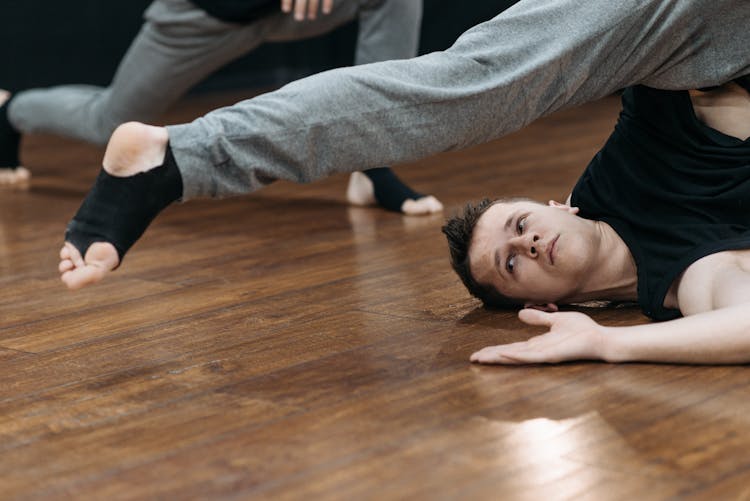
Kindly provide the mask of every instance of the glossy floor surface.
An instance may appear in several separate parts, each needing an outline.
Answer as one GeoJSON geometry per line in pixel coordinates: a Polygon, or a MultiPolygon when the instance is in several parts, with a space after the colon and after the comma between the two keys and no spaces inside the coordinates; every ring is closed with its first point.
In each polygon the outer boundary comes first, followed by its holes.
{"type": "MultiPolygon", "coordinates": [[[[448,267],[446,245],[440,231],[443,217],[405,217],[376,209],[347,207],[344,175],[304,187],[282,182],[256,195],[218,202],[200,201],[168,208],[104,284],[74,293],[66,292],[56,275],[57,254],[65,226],[97,173],[102,150],[60,139],[38,136],[26,138],[23,156],[34,177],[31,190],[0,192],[0,497],[4,499],[507,499],[749,499],[750,491],[750,381],[746,367],[701,367],[643,364],[572,363],[559,366],[483,367],[468,364],[469,354],[483,346],[526,338],[540,331],[522,325],[512,313],[486,312],[468,295],[448,267]]],[[[544,119],[519,133],[468,151],[441,155],[399,168],[398,173],[421,191],[436,194],[452,212],[465,201],[488,195],[525,195],[544,200],[565,197],[579,173],[612,128],[620,104],[615,97],[544,119]]],[[[181,121],[239,96],[218,96],[190,100],[167,118],[181,121]]],[[[638,309],[592,310],[593,318],[610,325],[645,322],[638,309]]]]}

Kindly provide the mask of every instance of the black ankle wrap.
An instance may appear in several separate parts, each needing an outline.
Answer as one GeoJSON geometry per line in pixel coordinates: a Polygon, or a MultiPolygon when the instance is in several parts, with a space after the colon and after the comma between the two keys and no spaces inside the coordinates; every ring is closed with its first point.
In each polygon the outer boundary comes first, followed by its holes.
{"type": "Polygon", "coordinates": [[[746,75],[744,76],[739,78],[735,80],[736,83],[741,86],[749,93],[750,93],[750,75],[746,75]]]}
{"type": "Polygon", "coordinates": [[[401,212],[401,208],[404,201],[408,199],[416,200],[425,196],[414,191],[400,180],[390,168],[384,167],[365,170],[364,173],[371,181],[374,187],[374,196],[379,205],[388,210],[397,212],[401,212]]]}
{"type": "Polygon", "coordinates": [[[182,196],[182,179],[170,147],[168,146],[163,164],[151,170],[127,177],[114,177],[102,169],[92,188],[76,214],[67,227],[65,239],[76,247],[83,257],[91,244],[97,242],[110,242],[116,249],[121,263],[125,254],[140,237],[158,213],[182,196]]]}
{"type": "Polygon", "coordinates": [[[15,168],[19,166],[19,156],[18,156],[20,140],[20,133],[9,123],[8,114],[9,105],[13,98],[13,96],[0,106],[0,168],[15,168]]]}

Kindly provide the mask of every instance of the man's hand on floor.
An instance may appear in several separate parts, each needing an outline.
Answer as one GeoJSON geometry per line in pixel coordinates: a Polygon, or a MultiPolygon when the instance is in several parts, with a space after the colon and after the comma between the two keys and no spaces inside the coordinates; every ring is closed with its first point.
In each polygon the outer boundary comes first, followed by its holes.
{"type": "Polygon", "coordinates": [[[489,364],[506,364],[557,363],[572,360],[603,360],[603,340],[605,329],[585,314],[574,312],[546,312],[527,308],[519,312],[519,318],[526,324],[548,327],[549,331],[523,342],[487,347],[471,355],[471,362],[489,364]]]}

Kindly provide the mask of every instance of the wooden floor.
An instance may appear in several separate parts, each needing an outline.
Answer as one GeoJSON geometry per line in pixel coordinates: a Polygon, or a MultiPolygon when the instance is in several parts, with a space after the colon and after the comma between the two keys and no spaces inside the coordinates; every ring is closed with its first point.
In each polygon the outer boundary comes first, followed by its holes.
{"type": "MultiPolygon", "coordinates": [[[[472,366],[468,355],[483,346],[527,338],[538,330],[523,327],[511,313],[486,312],[468,296],[448,266],[446,245],[439,230],[443,217],[408,218],[374,209],[348,207],[343,200],[345,176],[303,187],[281,183],[253,196],[217,202],[201,201],[168,208],[105,284],[73,294],[63,289],[56,272],[58,250],[65,226],[97,172],[101,150],[52,137],[29,137],[23,148],[35,178],[31,192],[0,192],[0,499],[453,499],[520,500],[557,499],[750,499],[750,379],[746,368],[584,363],[518,368],[472,366]]],[[[556,115],[502,140],[461,153],[446,154],[399,168],[399,174],[420,189],[438,195],[452,211],[465,201],[487,195],[523,195],[562,199],[615,122],[619,102],[614,98],[556,115]]],[[[591,311],[594,318],[609,325],[645,322],[637,309],[591,311]]],[[[189,101],[169,120],[183,120],[235,97],[221,96],[189,101]]]]}

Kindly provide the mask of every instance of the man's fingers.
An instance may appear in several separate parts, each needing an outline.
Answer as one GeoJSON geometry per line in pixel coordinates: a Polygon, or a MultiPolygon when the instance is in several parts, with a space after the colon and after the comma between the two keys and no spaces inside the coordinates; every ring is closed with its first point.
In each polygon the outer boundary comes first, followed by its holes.
{"type": "Polygon", "coordinates": [[[518,364],[524,362],[516,360],[511,357],[504,356],[501,351],[502,346],[491,346],[478,351],[471,355],[470,361],[475,363],[490,364],[518,364]]]}
{"type": "Polygon", "coordinates": [[[530,363],[536,363],[544,357],[537,351],[531,348],[527,342],[518,342],[505,345],[501,345],[486,347],[478,351],[471,355],[470,361],[475,363],[492,364],[501,364],[514,365],[530,363]]]}
{"type": "Polygon", "coordinates": [[[293,13],[294,19],[297,21],[304,21],[305,19],[316,20],[319,8],[323,14],[330,14],[333,9],[334,0],[320,0],[281,0],[281,10],[285,13],[293,13]]]}
{"type": "Polygon", "coordinates": [[[316,17],[318,9],[319,1],[320,0],[308,0],[308,2],[307,15],[309,20],[314,20],[316,17]]]}
{"type": "Polygon", "coordinates": [[[300,21],[304,20],[306,14],[307,0],[296,0],[294,8],[294,16],[295,20],[300,21]]]}
{"type": "Polygon", "coordinates": [[[521,310],[520,310],[518,315],[520,320],[525,323],[531,325],[544,326],[548,327],[553,324],[554,314],[530,308],[526,308],[521,310]]]}

